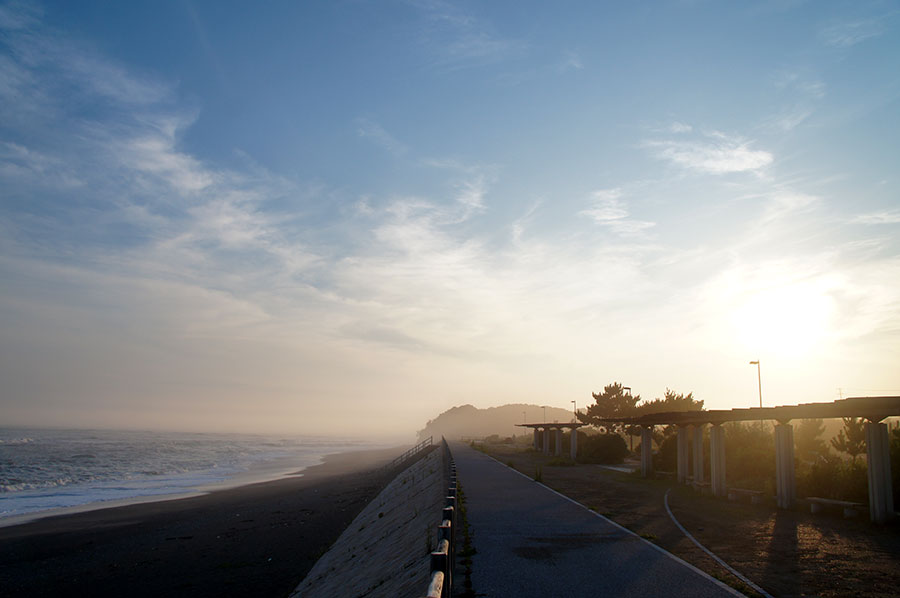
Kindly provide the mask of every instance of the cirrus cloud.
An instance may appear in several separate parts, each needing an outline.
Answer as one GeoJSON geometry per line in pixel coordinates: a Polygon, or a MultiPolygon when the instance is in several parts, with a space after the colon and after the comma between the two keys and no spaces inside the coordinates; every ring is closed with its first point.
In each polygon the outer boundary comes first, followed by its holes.
{"type": "Polygon", "coordinates": [[[749,142],[739,137],[732,137],[719,133],[711,133],[702,141],[653,140],[645,142],[644,146],[653,150],[659,158],[670,161],[677,166],[700,172],[712,174],[721,174],[758,171],[773,163],[774,156],[768,151],[752,149],[749,142]]]}

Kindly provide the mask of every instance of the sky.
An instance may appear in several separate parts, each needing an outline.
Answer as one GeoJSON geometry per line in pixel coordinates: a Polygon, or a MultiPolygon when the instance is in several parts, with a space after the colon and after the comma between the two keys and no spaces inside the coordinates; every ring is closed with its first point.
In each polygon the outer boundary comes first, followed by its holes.
{"type": "Polygon", "coordinates": [[[615,2],[439,1],[223,2],[127,2],[11,2],[0,9],[0,422],[25,425],[408,436],[453,405],[493,406],[516,402],[583,408],[603,386],[617,380],[648,400],[666,391],[692,392],[712,410],[759,405],[757,359],[765,406],[900,393],[900,5],[896,2],[712,1],[615,2]]]}

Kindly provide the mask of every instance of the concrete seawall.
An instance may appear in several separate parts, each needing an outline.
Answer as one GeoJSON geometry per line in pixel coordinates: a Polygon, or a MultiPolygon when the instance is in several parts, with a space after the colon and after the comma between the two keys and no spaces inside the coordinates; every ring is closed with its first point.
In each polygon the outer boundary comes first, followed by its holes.
{"type": "Polygon", "coordinates": [[[430,553],[437,546],[437,535],[447,487],[443,447],[438,446],[398,475],[352,522],[326,554],[322,556],[291,596],[311,598],[334,596],[394,597],[423,595],[431,579],[430,553]]]}

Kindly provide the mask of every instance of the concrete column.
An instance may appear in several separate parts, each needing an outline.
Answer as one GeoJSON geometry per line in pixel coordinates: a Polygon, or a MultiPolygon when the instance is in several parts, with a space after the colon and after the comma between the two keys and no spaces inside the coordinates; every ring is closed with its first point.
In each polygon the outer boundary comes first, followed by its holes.
{"type": "Polygon", "coordinates": [[[555,431],[555,456],[562,456],[562,437],[563,433],[561,428],[557,428],[555,431]]]}
{"type": "Polygon", "coordinates": [[[725,447],[724,430],[720,424],[716,424],[711,427],[710,432],[710,482],[713,495],[723,497],[727,495],[727,491],[725,471],[725,447]]]}
{"type": "Polygon", "coordinates": [[[551,432],[549,428],[543,428],[543,442],[542,451],[544,455],[550,455],[550,436],[551,432]]]}
{"type": "Polygon", "coordinates": [[[643,477],[651,477],[653,473],[652,450],[652,426],[642,426],[641,431],[641,472],[643,477]]]}
{"type": "Polygon", "coordinates": [[[693,469],[692,473],[695,482],[702,483],[705,481],[704,454],[703,439],[703,424],[693,426],[693,469]]]}
{"type": "Polygon", "coordinates": [[[867,461],[870,519],[876,523],[885,523],[894,517],[894,509],[890,461],[890,446],[887,425],[883,423],[875,423],[867,422],[866,427],[867,461]]]}
{"type": "Polygon", "coordinates": [[[775,425],[776,473],[777,504],[780,509],[791,509],[796,498],[795,455],[793,432],[793,426],[788,423],[775,425]]]}
{"type": "Polygon", "coordinates": [[[689,446],[688,431],[686,426],[679,425],[677,428],[677,480],[679,484],[684,484],[687,480],[689,473],[689,446]]]}
{"type": "Polygon", "coordinates": [[[577,459],[577,429],[572,427],[571,431],[570,446],[570,456],[573,461],[577,459]]]}
{"type": "Polygon", "coordinates": [[[533,448],[536,452],[537,451],[539,447],[539,432],[538,428],[534,428],[533,431],[533,448]]]}

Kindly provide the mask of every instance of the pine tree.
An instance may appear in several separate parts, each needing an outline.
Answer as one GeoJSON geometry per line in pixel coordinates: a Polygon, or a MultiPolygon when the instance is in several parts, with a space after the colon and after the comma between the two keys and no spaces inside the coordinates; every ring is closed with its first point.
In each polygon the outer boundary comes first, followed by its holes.
{"type": "Polygon", "coordinates": [[[825,425],[823,419],[818,418],[816,419],[802,419],[796,429],[795,434],[795,444],[800,458],[814,460],[818,456],[827,454],[828,450],[828,446],[821,437],[825,430],[825,425]]]}
{"type": "Polygon", "coordinates": [[[604,387],[603,393],[591,393],[596,403],[588,406],[585,413],[578,413],[578,419],[583,422],[603,427],[612,432],[620,431],[623,426],[619,423],[611,423],[603,422],[604,419],[611,419],[634,416],[635,406],[640,400],[640,395],[625,394],[623,386],[618,381],[604,387]]]}
{"type": "Polygon", "coordinates": [[[850,418],[843,418],[843,429],[839,431],[838,435],[831,439],[831,444],[837,451],[849,454],[855,463],[857,456],[866,451],[865,420],[851,417],[850,418]]]}

